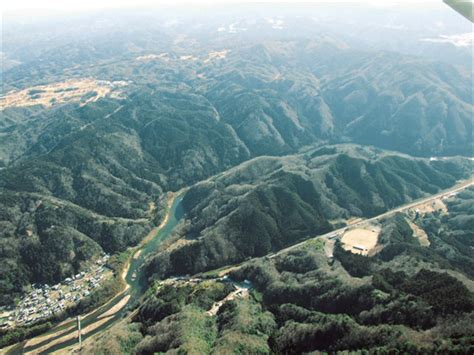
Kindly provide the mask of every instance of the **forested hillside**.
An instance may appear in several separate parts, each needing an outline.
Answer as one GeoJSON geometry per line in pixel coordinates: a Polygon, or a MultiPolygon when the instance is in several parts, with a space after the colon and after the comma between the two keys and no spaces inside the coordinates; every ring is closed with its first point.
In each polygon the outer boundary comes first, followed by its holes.
{"type": "Polygon", "coordinates": [[[1,353],[57,352],[88,354],[151,354],[158,353],[241,354],[358,353],[474,353],[474,191],[465,180],[474,178],[472,26],[447,7],[346,4],[257,4],[247,1],[243,4],[167,6],[93,11],[43,16],[42,12],[2,17],[0,124],[0,335],[1,353]],[[76,319],[66,317],[82,316],[82,348],[75,347],[76,319]]]}
{"type": "Polygon", "coordinates": [[[378,150],[350,145],[308,149],[305,153],[277,158],[265,157],[254,159],[191,188],[183,200],[186,217],[176,237],[177,241],[161,252],[151,261],[148,270],[149,275],[164,277],[172,275],[191,274],[240,262],[249,257],[262,256],[315,235],[330,231],[338,219],[347,220],[352,217],[371,217],[420,197],[435,193],[454,184],[456,180],[468,177],[472,168],[471,162],[467,159],[433,162],[378,150]]]}
{"type": "MultiPolygon", "coordinates": [[[[99,15],[71,19],[73,25],[61,23],[6,23],[2,58],[6,65],[1,69],[2,87],[0,118],[0,199],[1,203],[0,256],[5,262],[0,285],[6,303],[29,282],[53,282],[78,269],[82,263],[101,250],[114,253],[136,244],[162,218],[165,194],[192,185],[255,157],[292,155],[306,146],[354,142],[421,156],[472,155],[472,102],[470,73],[465,64],[465,49],[450,52],[460,65],[450,66],[447,51],[441,62],[385,51],[390,47],[370,48],[310,19],[289,18],[284,26],[295,31],[279,31],[268,18],[257,16],[253,22],[245,18],[236,23],[232,17],[191,19],[185,15],[164,13],[157,18],[177,17],[173,25],[138,12],[123,17],[108,16],[106,21],[99,15]],[[94,81],[98,85],[72,100],[65,94],[77,90],[77,82],[94,81]],[[53,257],[52,240],[66,239],[63,256],[53,257]],[[31,249],[46,256],[30,260],[31,249]],[[50,100],[43,99],[47,86],[53,94],[50,100]],[[83,244],[84,253],[71,253],[83,244]],[[50,240],[52,226],[59,226],[50,240]],[[32,269],[44,270],[34,277],[32,269]]],[[[373,170],[373,183],[351,180],[361,161],[342,156],[328,164],[332,170],[310,178],[283,170],[264,184],[259,175],[222,196],[223,200],[235,195],[235,203],[224,208],[207,198],[208,192],[199,192],[210,205],[205,209],[217,216],[197,215],[191,202],[202,188],[193,189],[186,199],[193,225],[186,230],[188,240],[194,240],[204,233],[220,233],[218,228],[229,228],[229,239],[242,241],[237,245],[220,242],[199,255],[220,254],[224,260],[239,260],[287,245],[310,234],[330,229],[329,219],[372,214],[453,183],[462,173],[447,167],[437,169],[400,165],[399,158],[387,159],[373,170]],[[279,203],[294,207],[292,214],[284,214],[279,203]],[[363,192],[366,188],[375,193],[366,197],[363,192]],[[262,234],[257,242],[248,236],[262,234]],[[251,185],[248,196],[241,195],[251,185]],[[394,194],[400,188],[404,196],[394,194]]],[[[291,164],[265,157],[251,165],[291,164]]],[[[209,261],[200,262],[202,266],[183,266],[187,271],[207,268],[209,261]]],[[[315,169],[299,159],[293,169],[315,169]]],[[[211,239],[205,238],[191,247],[197,248],[211,239]]]]}
{"type": "Polygon", "coordinates": [[[324,240],[312,240],[293,250],[272,258],[260,258],[245,262],[235,270],[231,270],[228,279],[216,278],[217,272],[198,275],[193,280],[155,281],[130,324],[123,324],[89,344],[86,350],[96,352],[113,343],[114,351],[133,351],[139,354],[196,349],[204,353],[218,353],[238,350],[243,353],[280,354],[291,353],[351,351],[429,353],[470,353],[473,347],[474,284],[469,277],[469,259],[465,257],[469,251],[459,245],[473,232],[466,223],[472,213],[473,193],[472,188],[446,200],[448,211],[422,214],[401,213],[381,221],[381,234],[379,241],[383,247],[379,253],[371,257],[352,254],[338,247],[334,260],[326,258],[324,240]],[[209,313],[213,306],[234,292],[242,280],[251,280],[251,288],[240,296],[222,303],[215,315],[209,313]],[[430,245],[422,245],[410,226],[412,222],[426,229],[430,245]],[[426,227],[436,224],[436,229],[426,227]],[[355,275],[362,270],[363,275],[355,275]]]}

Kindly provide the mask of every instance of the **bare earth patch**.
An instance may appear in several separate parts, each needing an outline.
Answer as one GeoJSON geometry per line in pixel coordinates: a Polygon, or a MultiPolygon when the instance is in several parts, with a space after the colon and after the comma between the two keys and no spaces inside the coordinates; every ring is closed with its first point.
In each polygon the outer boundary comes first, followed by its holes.
{"type": "Polygon", "coordinates": [[[168,53],[161,53],[159,54],[150,54],[136,57],[136,60],[139,61],[149,61],[162,59],[166,61],[168,61],[169,60],[168,53]]]}
{"type": "Polygon", "coordinates": [[[192,55],[183,55],[179,57],[180,60],[185,61],[193,61],[198,59],[198,58],[192,55]]]}
{"type": "Polygon", "coordinates": [[[205,313],[210,316],[215,316],[219,310],[221,306],[225,303],[235,299],[236,297],[247,298],[248,296],[248,289],[237,287],[237,289],[236,290],[232,292],[223,299],[222,300],[215,303],[214,302],[213,306],[205,313]]]}
{"type": "Polygon", "coordinates": [[[324,250],[326,257],[331,258],[335,257],[334,256],[333,251],[334,253],[335,239],[326,239],[325,242],[324,246],[324,250]]]}
{"type": "Polygon", "coordinates": [[[358,228],[346,231],[341,239],[342,243],[342,247],[346,250],[356,254],[364,255],[368,255],[371,251],[375,249],[377,245],[378,239],[381,229],[377,226],[366,226],[362,228],[358,228]]]}
{"type": "Polygon", "coordinates": [[[208,54],[208,58],[204,60],[204,63],[208,63],[213,60],[222,59],[226,58],[226,57],[229,52],[229,50],[227,49],[225,49],[221,51],[215,51],[211,52],[208,54]]]}
{"type": "Polygon", "coordinates": [[[430,242],[426,233],[426,232],[414,223],[410,221],[408,221],[409,224],[413,232],[415,237],[418,238],[419,241],[421,246],[426,247],[430,246],[430,242]]]}
{"type": "Polygon", "coordinates": [[[140,257],[142,250],[140,249],[134,254],[133,259],[138,259],[140,257]]]}
{"type": "Polygon", "coordinates": [[[123,308],[128,302],[131,296],[130,295],[126,295],[124,298],[106,312],[99,316],[98,319],[100,319],[112,316],[123,308]]]}
{"type": "Polygon", "coordinates": [[[0,98],[0,109],[4,109],[10,107],[20,107],[37,105],[41,105],[47,107],[66,102],[81,102],[81,105],[96,101],[110,94],[117,87],[127,85],[123,82],[113,82],[92,79],[90,78],[76,79],[61,82],[31,87],[23,90],[15,91],[10,92],[0,98]]]}
{"type": "Polygon", "coordinates": [[[150,216],[154,216],[153,215],[155,212],[157,208],[156,203],[154,202],[150,202],[149,205],[148,212],[147,212],[150,216]]]}

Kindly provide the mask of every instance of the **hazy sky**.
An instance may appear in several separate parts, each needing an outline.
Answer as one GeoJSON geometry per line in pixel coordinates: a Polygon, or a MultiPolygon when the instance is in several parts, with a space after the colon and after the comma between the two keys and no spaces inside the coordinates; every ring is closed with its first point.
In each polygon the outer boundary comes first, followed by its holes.
{"type": "MultiPolygon", "coordinates": [[[[286,2],[291,3],[291,0],[216,0],[159,0],[69,0],[4,0],[1,6],[2,10],[7,11],[39,9],[46,10],[78,10],[122,7],[127,6],[134,6],[157,5],[164,4],[175,5],[180,3],[203,4],[244,3],[242,2],[250,3],[254,2],[265,3],[286,2]]],[[[297,2],[312,3],[368,3],[380,5],[382,4],[393,3],[406,5],[415,3],[420,4],[440,4],[443,0],[330,0],[301,0],[297,2]]]]}

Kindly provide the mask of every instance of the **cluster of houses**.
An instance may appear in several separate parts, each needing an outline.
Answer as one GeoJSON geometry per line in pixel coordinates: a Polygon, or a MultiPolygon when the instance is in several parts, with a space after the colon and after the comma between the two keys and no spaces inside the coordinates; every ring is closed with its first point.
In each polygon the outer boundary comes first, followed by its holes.
{"type": "Polygon", "coordinates": [[[92,291],[100,286],[101,282],[105,279],[105,273],[109,270],[106,266],[110,256],[104,253],[88,271],[79,273],[66,278],[62,282],[52,286],[47,284],[43,285],[32,284],[32,291],[25,295],[18,303],[15,308],[10,310],[0,326],[4,328],[29,325],[62,313],[65,309],[73,307],[79,303],[83,298],[89,296],[92,291]]]}

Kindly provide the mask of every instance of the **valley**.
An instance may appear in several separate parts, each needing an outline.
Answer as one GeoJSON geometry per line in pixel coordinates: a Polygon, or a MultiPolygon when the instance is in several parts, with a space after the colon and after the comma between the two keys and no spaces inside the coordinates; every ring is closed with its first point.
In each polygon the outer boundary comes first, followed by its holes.
{"type": "MultiPolygon", "coordinates": [[[[141,286],[137,280],[143,280],[143,276],[132,276],[139,271],[140,266],[147,254],[153,252],[159,245],[157,241],[166,239],[178,220],[176,216],[176,209],[182,197],[178,197],[178,204],[174,202],[175,198],[171,198],[169,202],[170,211],[165,217],[162,223],[154,232],[154,237],[144,240],[141,247],[135,248],[132,260],[133,266],[126,266],[124,272],[127,287],[110,302],[82,317],[83,324],[87,325],[82,332],[82,338],[85,340],[106,330],[121,319],[118,315],[122,313],[133,294],[135,299],[144,291],[138,291],[141,286]],[[168,222],[171,215],[172,222],[169,226],[168,222]]],[[[333,259],[334,240],[342,240],[342,245],[346,250],[344,239],[348,231],[363,231],[372,224],[388,218],[398,213],[405,213],[411,211],[419,206],[430,205],[434,201],[448,197],[452,197],[463,190],[471,188],[474,184],[473,178],[459,183],[453,187],[436,194],[386,212],[380,215],[325,234],[314,237],[314,241],[322,241],[325,245],[330,244],[330,248],[325,250],[326,255],[329,259],[333,259]]],[[[37,340],[33,339],[26,342],[22,351],[26,353],[42,351],[55,352],[66,347],[72,346],[77,340],[77,328],[73,326],[64,331],[65,325],[63,322],[57,330],[53,329],[44,336],[40,336],[37,340]],[[40,339],[48,339],[47,345],[42,345],[45,343],[40,339]]],[[[236,291],[231,293],[224,299],[214,304],[206,313],[213,317],[224,303],[232,300],[236,297],[247,297],[248,289],[237,286],[236,291]]],[[[305,247],[310,244],[313,239],[309,239],[265,256],[266,259],[273,259],[305,247]]],[[[203,281],[199,278],[184,277],[183,281],[179,278],[172,278],[163,282],[167,285],[173,285],[177,282],[187,282],[198,283],[203,281]]],[[[243,265],[236,268],[229,268],[225,271],[219,273],[219,279],[223,279],[227,275],[237,272],[243,265]]],[[[358,242],[349,249],[353,253],[360,254],[361,250],[356,247],[358,242]]],[[[16,354],[20,349],[16,346],[7,351],[6,354],[16,354]]],[[[376,246],[367,246],[362,251],[369,251],[376,246]]],[[[371,232],[376,227],[372,226],[367,230],[371,232]]],[[[74,324],[73,319],[65,324],[74,324]]],[[[376,235],[375,244],[378,239],[376,235]]],[[[246,263],[251,263],[252,259],[246,263]]]]}
{"type": "MultiPolygon", "coordinates": [[[[156,298],[151,297],[133,316],[133,320],[127,327],[134,334],[132,329],[136,322],[141,322],[142,326],[147,326],[147,320],[158,317],[158,325],[166,332],[167,327],[172,326],[179,325],[181,321],[180,316],[191,310],[187,307],[197,307],[193,314],[195,318],[202,314],[209,317],[209,312],[217,306],[225,309],[217,313],[217,322],[226,322],[226,318],[222,319],[221,316],[235,307],[240,307],[244,304],[258,304],[262,303],[268,305],[274,302],[283,303],[279,310],[272,307],[268,308],[275,314],[275,319],[277,322],[280,312],[289,312],[287,317],[296,317],[295,320],[301,321],[301,316],[297,313],[291,313],[297,310],[303,312],[302,305],[324,311],[325,315],[324,322],[337,322],[338,315],[342,307],[345,313],[352,315],[344,321],[352,322],[355,317],[357,323],[352,323],[352,327],[358,327],[358,323],[362,324],[360,331],[368,332],[374,336],[372,340],[374,344],[385,345],[387,341],[391,342],[396,340],[389,340],[393,331],[393,336],[402,336],[398,341],[404,342],[412,336],[410,332],[407,333],[408,327],[414,324],[420,324],[421,329],[416,326],[414,331],[419,335],[426,334],[430,334],[423,331],[426,327],[433,326],[431,322],[424,318],[412,318],[403,312],[412,312],[412,310],[406,310],[402,307],[410,307],[403,302],[405,302],[403,298],[397,301],[398,312],[398,316],[403,317],[397,321],[407,325],[398,330],[394,328],[387,327],[379,331],[390,332],[382,337],[381,333],[376,336],[371,332],[378,332],[377,321],[374,317],[365,313],[369,311],[362,312],[360,316],[357,315],[361,308],[371,307],[364,302],[385,304],[396,297],[393,293],[387,294],[388,290],[381,294],[370,286],[382,287],[375,282],[380,282],[378,276],[361,278],[352,276],[356,269],[351,269],[357,263],[352,259],[349,274],[342,268],[341,263],[346,266],[345,262],[340,261],[341,255],[337,251],[336,256],[329,259],[325,249],[320,246],[318,241],[322,241],[323,245],[329,241],[334,241],[334,239],[329,239],[333,234],[332,232],[331,235],[319,236],[313,240],[309,240],[289,248],[284,249],[277,253],[266,256],[248,260],[236,267],[228,267],[223,270],[201,274],[188,278],[173,278],[157,282],[153,287],[154,292],[160,297],[156,298]],[[213,275],[215,273],[221,279],[226,277],[236,279],[250,278],[256,290],[250,290],[249,294],[237,299],[233,300],[234,294],[242,292],[238,289],[234,291],[229,289],[225,298],[213,288],[220,287],[213,275]],[[291,278],[289,273],[295,273],[299,275],[300,280],[298,281],[315,278],[324,285],[332,285],[329,290],[320,290],[317,294],[321,294],[329,293],[331,299],[323,298],[318,298],[318,303],[312,304],[311,299],[314,299],[314,292],[306,294],[304,289],[298,287],[293,283],[297,282],[291,278]],[[196,293],[195,298],[186,298],[182,299],[178,296],[185,304],[177,307],[177,313],[173,313],[169,315],[164,307],[170,301],[168,293],[173,294],[177,290],[183,290],[183,292],[192,292],[196,293]],[[276,273],[286,269],[285,280],[285,284],[277,283],[272,283],[276,273]],[[345,305],[346,297],[350,297],[355,308],[343,308],[352,306],[345,305]],[[210,292],[206,297],[210,297],[212,299],[204,301],[202,292],[210,292]],[[201,288],[200,284],[208,282],[206,288],[201,288]],[[364,294],[368,295],[362,301],[360,297],[364,294]],[[229,300],[223,303],[222,303],[223,298],[229,300]],[[348,291],[351,296],[345,296],[348,291]],[[338,306],[339,312],[334,308],[338,306]],[[377,339],[379,335],[383,338],[377,339]],[[292,262],[296,258],[296,263],[292,262]],[[202,280],[207,277],[207,281],[202,280]],[[282,288],[279,292],[277,288],[282,288]],[[214,297],[213,292],[217,292],[214,297]],[[289,292],[292,294],[284,295],[289,292]],[[150,304],[156,304],[152,307],[150,304]]],[[[387,244],[387,228],[390,228],[392,221],[402,221],[409,216],[413,208],[420,204],[428,203],[438,198],[450,196],[448,201],[449,207],[453,209],[454,193],[462,194],[464,200],[468,195],[472,200],[472,178],[450,189],[448,189],[436,195],[421,199],[416,202],[389,212],[383,216],[378,216],[372,219],[371,223],[381,223],[383,236],[378,241],[388,248],[394,240],[387,244]],[[466,195],[469,190],[471,193],[466,195]],[[403,219],[399,218],[403,215],[403,219]]],[[[408,261],[410,267],[398,265],[394,263],[391,264],[397,274],[402,272],[398,271],[401,268],[410,275],[415,275],[409,277],[419,277],[420,287],[423,288],[421,285],[422,277],[435,276],[444,277],[445,274],[433,272],[430,274],[423,268],[430,267],[428,263],[420,265],[414,264],[416,257],[408,261]]],[[[152,333],[144,338],[138,347],[140,353],[147,351],[152,343],[155,348],[165,349],[173,344],[170,338],[163,338],[161,333],[156,334],[152,333]],[[157,340],[154,344],[153,339],[157,340]]],[[[464,286],[456,283],[456,279],[446,277],[446,283],[453,283],[453,287],[459,287],[459,293],[462,299],[468,302],[464,306],[454,304],[458,301],[453,302],[452,307],[468,307],[463,309],[468,310],[471,305],[464,286]]],[[[101,342],[110,340],[110,336],[105,335],[99,336],[95,339],[91,339],[91,342],[85,344],[87,351],[100,349],[101,342]]],[[[383,263],[379,263],[378,258],[387,261],[386,254],[375,258],[374,254],[371,258],[360,257],[364,259],[371,260],[367,266],[372,265],[371,267],[381,267],[383,272],[389,272],[384,267],[390,266],[383,263]]],[[[245,332],[249,328],[237,328],[235,331],[242,337],[246,338],[248,336],[245,332]]],[[[351,336],[356,336],[351,331],[344,333],[338,333],[335,336],[343,338],[347,335],[347,342],[351,336]]],[[[219,332],[214,346],[218,346],[223,339],[219,332]]],[[[410,242],[416,251],[416,237],[412,236],[410,242]]],[[[430,340],[420,346],[426,347],[423,349],[429,349],[431,345],[430,340]]],[[[298,340],[286,339],[286,341],[294,344],[296,347],[298,340]]],[[[201,324],[202,328],[211,330],[213,326],[201,324]]],[[[373,314],[377,314],[377,308],[369,308],[373,314]]],[[[468,281],[460,277],[462,283],[466,282],[470,289],[470,285],[468,281]]],[[[440,285],[434,284],[435,291],[439,287],[445,287],[440,285]]],[[[247,343],[247,347],[251,348],[255,343],[247,343]]],[[[117,334],[115,328],[112,328],[110,333],[117,334]]],[[[320,287],[308,284],[304,287],[320,287]]],[[[124,324],[116,326],[123,330],[124,324]]],[[[286,328],[283,328],[279,331],[282,335],[286,328]]],[[[408,291],[413,293],[418,294],[418,291],[408,291]]],[[[267,331],[273,332],[272,326],[267,331]]],[[[284,344],[280,345],[276,344],[271,346],[282,346],[284,344]]],[[[265,343],[259,343],[260,347],[265,343]]],[[[456,276],[456,273],[449,273],[456,276]]],[[[250,282],[247,279],[243,282],[250,282]]],[[[358,262],[363,263],[362,259],[358,262]]],[[[387,250],[381,253],[385,253],[389,250],[387,250]]],[[[399,257],[404,258],[401,254],[399,257]]],[[[308,327],[310,323],[306,323],[308,327]]],[[[315,344],[321,344],[317,342],[315,344]]]]}
{"type": "MultiPolygon", "coordinates": [[[[148,253],[152,252],[159,244],[169,236],[180,217],[180,204],[182,198],[179,193],[175,195],[170,195],[168,203],[168,211],[163,221],[139,246],[135,247],[131,253],[128,261],[124,264],[122,277],[124,282],[124,288],[107,303],[81,316],[81,323],[83,328],[82,335],[82,339],[84,340],[100,331],[104,331],[114,323],[120,319],[127,309],[127,305],[133,304],[143,293],[143,278],[135,275],[140,272],[141,266],[148,253]]],[[[57,327],[53,328],[44,335],[41,335],[38,339],[34,338],[5,350],[7,354],[24,353],[52,352],[71,345],[77,342],[77,327],[75,326],[76,320],[73,318],[60,323],[57,327]]]]}
{"type": "Polygon", "coordinates": [[[151,6],[52,13],[46,16],[7,13],[2,24],[0,125],[0,353],[115,354],[187,353],[208,354],[393,353],[471,353],[474,346],[473,142],[472,47],[466,37],[472,25],[441,2],[437,6],[352,4],[249,4],[178,5],[151,6]],[[82,345],[78,347],[76,317],[81,315],[82,345]]]}

